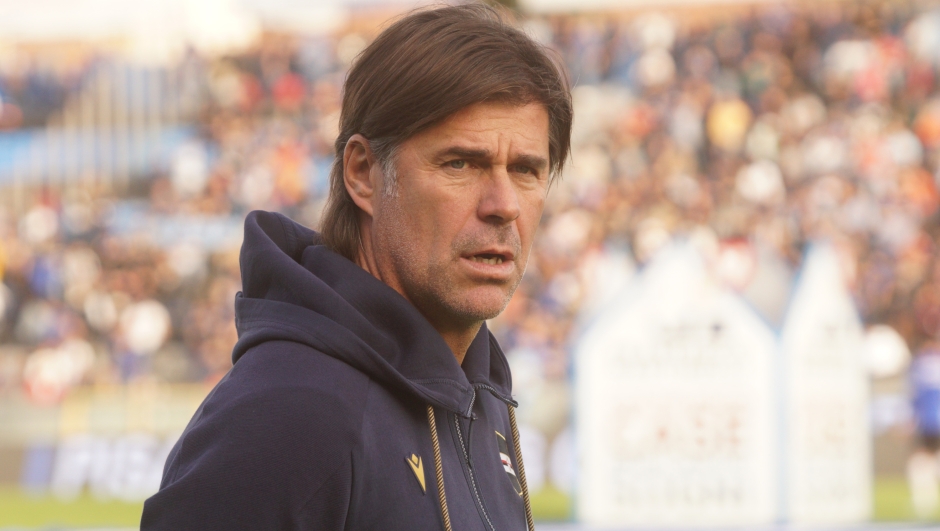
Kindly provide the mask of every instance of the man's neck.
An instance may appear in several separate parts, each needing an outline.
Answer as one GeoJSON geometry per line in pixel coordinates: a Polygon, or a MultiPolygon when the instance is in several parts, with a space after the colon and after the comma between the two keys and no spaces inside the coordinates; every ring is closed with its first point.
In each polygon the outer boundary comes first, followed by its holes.
{"type": "MultiPolygon", "coordinates": [[[[424,312],[404,293],[396,289],[403,297],[415,306],[418,310],[440,334],[461,366],[469,348],[479,331],[483,321],[457,324],[440,322],[435,317],[424,312]]],[[[355,263],[381,281],[385,282],[380,273],[377,265],[372,257],[371,246],[371,241],[366,238],[360,240],[360,248],[356,258],[355,263]]],[[[391,286],[394,290],[396,286],[391,286]]]]}
{"type": "Polygon", "coordinates": [[[433,321],[429,319],[431,323],[438,331],[450,348],[459,364],[462,365],[470,346],[479,332],[482,322],[479,322],[470,328],[464,328],[452,331],[444,330],[433,321]]]}

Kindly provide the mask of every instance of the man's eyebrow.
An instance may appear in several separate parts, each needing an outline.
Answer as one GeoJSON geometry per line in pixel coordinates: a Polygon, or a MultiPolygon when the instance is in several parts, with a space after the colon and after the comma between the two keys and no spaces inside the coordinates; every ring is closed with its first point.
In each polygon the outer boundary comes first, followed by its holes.
{"type": "MultiPolygon", "coordinates": [[[[492,158],[492,152],[486,149],[478,149],[459,146],[452,146],[442,149],[438,154],[438,158],[451,157],[457,157],[474,161],[487,160],[492,158]]],[[[514,156],[511,164],[516,165],[524,165],[540,171],[545,169],[548,165],[548,161],[543,157],[536,155],[521,154],[514,156]]]]}

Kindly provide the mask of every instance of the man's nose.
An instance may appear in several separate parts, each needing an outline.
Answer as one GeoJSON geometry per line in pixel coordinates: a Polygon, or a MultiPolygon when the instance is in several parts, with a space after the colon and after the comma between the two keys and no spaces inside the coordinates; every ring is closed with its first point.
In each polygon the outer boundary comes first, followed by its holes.
{"type": "Polygon", "coordinates": [[[506,168],[502,166],[494,166],[491,170],[489,179],[484,180],[482,194],[478,210],[479,217],[487,222],[499,224],[509,223],[519,217],[520,213],[519,194],[506,168]]]}

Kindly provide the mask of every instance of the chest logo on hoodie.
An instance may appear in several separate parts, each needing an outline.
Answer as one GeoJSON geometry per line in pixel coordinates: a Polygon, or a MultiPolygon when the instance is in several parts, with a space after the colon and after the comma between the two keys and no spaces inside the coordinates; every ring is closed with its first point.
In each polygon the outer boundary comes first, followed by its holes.
{"type": "Polygon", "coordinates": [[[496,431],[496,435],[500,458],[504,469],[508,477],[513,488],[517,494],[522,495],[522,488],[514,470],[510,456],[508,444],[506,438],[500,432],[496,431]]]}
{"type": "Polygon", "coordinates": [[[405,458],[405,459],[418,481],[422,490],[422,493],[426,493],[426,488],[423,464],[420,456],[411,453],[411,456],[405,458]]]}

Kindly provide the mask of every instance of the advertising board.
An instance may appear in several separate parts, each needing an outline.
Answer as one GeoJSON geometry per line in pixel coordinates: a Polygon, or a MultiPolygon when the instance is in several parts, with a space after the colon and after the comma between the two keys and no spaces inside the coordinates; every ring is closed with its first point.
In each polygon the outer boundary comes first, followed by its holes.
{"type": "Polygon", "coordinates": [[[578,468],[577,516],[591,525],[711,526],[769,524],[776,518],[774,391],[773,363],[777,346],[773,332],[742,300],[712,277],[696,251],[689,246],[677,245],[658,254],[639,276],[635,284],[620,294],[619,301],[588,327],[575,349],[575,391],[578,468]]]}

